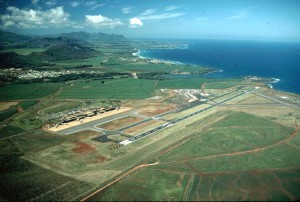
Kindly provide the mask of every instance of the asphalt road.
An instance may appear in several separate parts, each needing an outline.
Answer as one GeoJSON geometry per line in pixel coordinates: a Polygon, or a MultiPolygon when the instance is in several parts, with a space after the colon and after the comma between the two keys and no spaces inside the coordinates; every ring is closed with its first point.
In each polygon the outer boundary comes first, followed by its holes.
{"type": "Polygon", "coordinates": [[[270,100],[272,100],[276,102],[290,107],[300,110],[300,107],[295,105],[290,104],[279,100],[269,96],[263,95],[259,93],[255,93],[255,94],[270,100]]]}
{"type": "Polygon", "coordinates": [[[253,88],[253,89],[246,91],[243,92],[229,98],[227,98],[219,102],[217,102],[208,107],[192,113],[190,114],[174,120],[164,124],[148,131],[138,135],[130,138],[121,142],[119,142],[119,144],[124,145],[126,145],[138,140],[145,137],[150,135],[158,131],[171,126],[182,121],[186,119],[204,112],[208,110],[218,106],[230,100],[234,99],[247,93],[251,92],[256,89],[253,88]]]}

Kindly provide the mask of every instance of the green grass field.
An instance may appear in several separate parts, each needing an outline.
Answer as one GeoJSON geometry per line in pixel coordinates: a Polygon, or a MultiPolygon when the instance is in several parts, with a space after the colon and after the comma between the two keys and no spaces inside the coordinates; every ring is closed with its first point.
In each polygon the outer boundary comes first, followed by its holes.
{"type": "Polygon", "coordinates": [[[168,64],[158,63],[148,63],[140,61],[141,62],[136,62],[116,61],[111,61],[111,63],[105,64],[102,66],[112,71],[125,71],[142,73],[145,72],[165,72],[182,73],[186,72],[193,73],[199,73],[199,74],[203,73],[207,73],[207,68],[197,66],[179,65],[168,64]]]}
{"type": "Polygon", "coordinates": [[[31,84],[23,84],[9,85],[1,87],[0,88],[0,100],[14,100],[29,99],[33,99],[42,98],[46,96],[50,95],[56,92],[62,85],[63,84],[57,83],[35,83],[31,84]]]}
{"type": "Polygon", "coordinates": [[[33,131],[22,135],[3,140],[0,140],[0,156],[1,172],[0,185],[1,187],[0,194],[3,200],[18,201],[25,201],[34,200],[38,201],[45,200],[77,200],[80,194],[92,188],[94,185],[61,175],[33,164],[23,159],[22,156],[37,152],[44,149],[61,143],[65,141],[65,139],[58,136],[45,133],[42,131],[33,131]]]}
{"type": "Polygon", "coordinates": [[[21,55],[28,55],[32,53],[33,52],[41,52],[46,50],[47,49],[39,48],[17,48],[15,49],[9,49],[1,50],[0,52],[14,52],[21,55]]]}
{"type": "Polygon", "coordinates": [[[82,83],[79,81],[73,82],[73,86],[66,88],[64,88],[62,93],[60,94],[60,98],[66,98],[87,99],[91,99],[96,98],[101,99],[107,98],[130,99],[140,99],[152,96],[154,92],[153,93],[155,81],[147,80],[141,80],[135,79],[129,78],[131,79],[123,79],[103,80],[106,82],[102,85],[102,80],[98,80],[87,83],[82,83]]]}
{"type": "Polygon", "coordinates": [[[54,61],[50,63],[55,63],[57,67],[64,68],[70,68],[75,67],[81,65],[92,65],[96,67],[102,66],[101,65],[101,63],[105,60],[105,56],[101,54],[97,55],[99,56],[89,58],[87,59],[70,60],[60,61],[54,61]]]}
{"type": "Polygon", "coordinates": [[[12,106],[8,109],[0,112],[0,122],[11,116],[17,112],[17,108],[18,106],[22,108],[24,110],[32,106],[38,102],[35,100],[29,100],[27,101],[23,101],[18,104],[19,105],[12,106]]]}
{"type": "MultiPolygon", "coordinates": [[[[195,134],[195,138],[154,159],[160,164],[140,169],[104,191],[94,196],[91,200],[120,200],[124,197],[134,196],[133,200],[137,200],[144,197],[147,200],[156,200],[160,199],[171,200],[258,200],[295,200],[300,198],[300,194],[298,191],[300,179],[300,156],[298,155],[300,147],[296,146],[300,144],[299,134],[293,139],[285,144],[276,144],[289,137],[294,129],[268,120],[244,113],[238,112],[234,112],[203,131],[195,134]],[[269,147],[260,151],[255,149],[269,147]],[[254,149],[254,152],[246,152],[254,149]]],[[[196,128],[202,121],[198,121],[181,130],[187,131],[191,128],[196,128]]]]}
{"type": "Polygon", "coordinates": [[[67,99],[71,98],[78,99],[101,99],[105,98],[128,99],[140,99],[149,97],[154,96],[155,90],[168,88],[169,89],[200,89],[202,84],[205,82],[209,83],[212,86],[219,88],[226,88],[232,85],[233,87],[237,83],[243,81],[238,79],[232,80],[228,80],[229,85],[225,86],[218,83],[224,83],[224,80],[214,79],[216,80],[208,79],[194,79],[172,80],[158,80],[160,81],[153,80],[135,79],[131,78],[122,79],[104,80],[104,84],[102,84],[102,80],[93,80],[87,83],[84,83],[80,81],[74,81],[72,86],[63,89],[62,93],[60,94],[60,98],[64,98],[67,99]]]}
{"type": "Polygon", "coordinates": [[[181,199],[183,195],[184,191],[185,185],[186,187],[188,175],[183,175],[181,176],[175,173],[169,173],[167,177],[164,172],[159,172],[155,170],[149,169],[142,169],[129,176],[124,180],[121,181],[111,188],[105,190],[100,194],[91,199],[91,201],[141,201],[139,200],[148,201],[177,201],[181,199]]]}
{"type": "Polygon", "coordinates": [[[9,125],[6,126],[4,126],[0,128],[0,138],[3,138],[19,134],[20,133],[24,132],[26,131],[21,128],[15,126],[9,125]]]}
{"type": "MultiPolygon", "coordinates": [[[[215,124],[209,129],[198,134],[196,139],[187,143],[163,156],[160,160],[165,161],[179,160],[180,158],[197,157],[207,156],[238,151],[244,151],[266,146],[283,139],[292,133],[293,129],[268,120],[244,113],[233,113],[225,118],[224,120],[215,124]]],[[[199,121],[192,124],[187,127],[196,127],[199,121]]]]}
{"type": "Polygon", "coordinates": [[[42,110],[43,113],[48,114],[60,112],[66,110],[77,107],[79,107],[82,103],[78,101],[74,101],[64,102],[58,101],[60,102],[56,102],[51,106],[47,108],[42,110]]]}
{"type": "Polygon", "coordinates": [[[0,121],[2,121],[16,113],[18,111],[14,108],[12,109],[11,109],[3,111],[0,112],[0,121]]]}

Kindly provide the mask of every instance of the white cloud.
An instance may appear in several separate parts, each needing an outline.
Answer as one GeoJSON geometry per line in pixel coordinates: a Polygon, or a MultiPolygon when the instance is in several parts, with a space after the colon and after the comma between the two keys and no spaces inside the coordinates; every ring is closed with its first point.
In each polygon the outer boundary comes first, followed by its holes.
{"type": "Polygon", "coordinates": [[[130,28],[134,28],[141,27],[143,26],[143,22],[141,21],[142,20],[136,17],[132,18],[131,18],[129,22],[130,23],[129,26],[130,28]]]}
{"type": "Polygon", "coordinates": [[[186,14],[184,13],[162,13],[164,14],[150,15],[144,16],[140,16],[140,19],[143,20],[160,20],[174,18],[184,15],[186,14]]]}
{"type": "Polygon", "coordinates": [[[88,8],[88,10],[94,10],[100,7],[102,7],[106,5],[103,3],[98,3],[95,1],[86,1],[88,2],[83,3],[85,2],[80,3],[80,4],[84,3],[84,6],[88,8]]]}
{"type": "Polygon", "coordinates": [[[72,8],[73,7],[76,7],[80,5],[81,3],[77,1],[75,1],[71,3],[72,8]]]}
{"type": "Polygon", "coordinates": [[[85,16],[86,20],[87,23],[92,26],[96,28],[113,28],[122,25],[122,23],[118,18],[114,19],[109,18],[101,15],[100,14],[98,15],[87,15],[85,16]]]}
{"type": "Polygon", "coordinates": [[[88,1],[86,2],[85,3],[86,8],[87,7],[92,6],[98,3],[95,1],[88,1]]]}
{"type": "Polygon", "coordinates": [[[122,9],[122,12],[125,14],[127,14],[131,12],[131,9],[134,7],[126,7],[122,9]]]}
{"type": "Polygon", "coordinates": [[[56,0],[50,0],[44,3],[48,6],[53,6],[57,4],[56,0]]]}
{"type": "Polygon", "coordinates": [[[31,0],[32,4],[36,5],[37,3],[38,5],[39,0],[31,0]]]}
{"type": "Polygon", "coordinates": [[[144,26],[142,21],[155,21],[167,19],[179,17],[183,15],[185,15],[185,13],[175,12],[176,13],[169,12],[158,14],[153,14],[157,12],[157,10],[155,9],[150,9],[146,10],[138,16],[130,19],[130,22],[129,27],[133,28],[138,27],[144,26]]]}
{"type": "Polygon", "coordinates": [[[165,9],[163,10],[167,11],[171,11],[176,9],[180,7],[178,6],[176,6],[172,5],[174,6],[169,6],[165,7],[165,9]]]}
{"type": "Polygon", "coordinates": [[[9,7],[7,8],[8,14],[2,15],[1,18],[1,26],[4,28],[11,27],[9,26],[14,26],[20,28],[47,28],[67,26],[78,27],[78,25],[70,20],[69,17],[70,15],[67,13],[65,13],[63,7],[58,7],[43,11],[30,9],[31,10],[25,10],[19,9],[15,7],[9,7]]]}
{"type": "Polygon", "coordinates": [[[90,10],[94,10],[100,7],[102,7],[106,5],[104,4],[96,4],[92,6],[88,9],[90,10]]]}
{"type": "Polygon", "coordinates": [[[143,15],[149,15],[153,14],[158,10],[154,9],[149,9],[147,10],[146,10],[142,13],[140,14],[143,15]]]}
{"type": "Polygon", "coordinates": [[[233,15],[226,18],[224,19],[228,20],[231,20],[244,19],[248,18],[248,11],[246,10],[240,10],[238,11],[234,11],[234,14],[233,15]]]}

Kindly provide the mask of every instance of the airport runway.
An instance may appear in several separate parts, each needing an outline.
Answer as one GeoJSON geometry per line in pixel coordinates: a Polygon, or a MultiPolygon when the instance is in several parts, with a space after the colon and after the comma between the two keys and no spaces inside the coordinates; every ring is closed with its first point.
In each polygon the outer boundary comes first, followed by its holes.
{"type": "Polygon", "coordinates": [[[252,89],[247,91],[245,91],[229,98],[227,98],[219,102],[217,102],[208,107],[192,113],[190,114],[174,120],[164,124],[148,131],[138,135],[130,138],[121,142],[118,143],[124,146],[131,143],[145,137],[150,135],[158,131],[171,126],[186,119],[204,112],[208,110],[218,106],[230,100],[234,99],[247,93],[251,92],[255,90],[255,88],[252,89]]]}

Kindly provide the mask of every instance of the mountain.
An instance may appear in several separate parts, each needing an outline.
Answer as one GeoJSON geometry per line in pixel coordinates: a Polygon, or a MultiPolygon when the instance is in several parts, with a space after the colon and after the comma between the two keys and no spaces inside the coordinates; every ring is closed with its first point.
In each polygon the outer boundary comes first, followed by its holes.
{"type": "Polygon", "coordinates": [[[0,53],[0,57],[1,59],[0,64],[0,68],[20,68],[33,67],[48,66],[53,64],[51,64],[46,62],[42,62],[39,60],[34,59],[36,58],[27,57],[29,56],[19,55],[13,52],[8,52],[6,53],[0,53]]]}
{"type": "Polygon", "coordinates": [[[76,32],[66,33],[60,34],[60,36],[74,38],[84,40],[91,42],[96,42],[94,41],[103,42],[115,42],[126,41],[126,39],[123,35],[113,34],[95,33],[90,33],[84,32],[80,31],[82,32],[76,32]]]}
{"type": "Polygon", "coordinates": [[[58,61],[63,60],[84,59],[89,58],[95,56],[100,53],[93,49],[73,43],[74,44],[62,44],[49,47],[48,49],[42,52],[35,52],[29,55],[29,57],[30,57],[45,61],[53,61],[57,60],[58,61]]]}
{"type": "Polygon", "coordinates": [[[51,46],[61,45],[66,44],[77,44],[81,46],[91,47],[93,46],[92,42],[113,43],[123,42],[127,41],[125,37],[121,35],[115,34],[93,33],[82,32],[77,32],[65,33],[57,35],[39,36],[28,36],[15,33],[2,31],[0,29],[0,48],[47,48],[51,46]]]}
{"type": "Polygon", "coordinates": [[[0,48],[47,48],[51,46],[53,46],[65,44],[77,44],[81,46],[86,46],[91,47],[92,45],[83,39],[67,37],[65,36],[48,37],[36,36],[27,36],[10,32],[8,32],[0,31],[0,48]]]}
{"type": "Polygon", "coordinates": [[[32,39],[32,37],[19,34],[18,34],[11,32],[5,32],[0,30],[0,47],[14,46],[15,47],[19,46],[25,43],[29,43],[27,42],[32,39]]]}
{"type": "Polygon", "coordinates": [[[91,46],[91,44],[83,40],[74,38],[59,36],[61,37],[39,37],[33,38],[29,41],[27,46],[33,48],[46,48],[51,46],[64,45],[73,44],[77,44],[81,46],[91,46]]]}
{"type": "Polygon", "coordinates": [[[43,66],[55,65],[47,62],[49,61],[56,61],[67,60],[80,59],[84,59],[95,56],[100,53],[90,48],[78,45],[79,44],[63,44],[59,45],[53,46],[42,52],[34,52],[29,55],[19,55],[14,52],[0,53],[0,68],[33,68],[43,66]]]}

